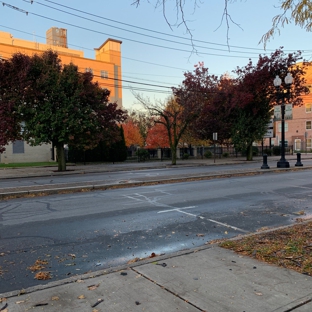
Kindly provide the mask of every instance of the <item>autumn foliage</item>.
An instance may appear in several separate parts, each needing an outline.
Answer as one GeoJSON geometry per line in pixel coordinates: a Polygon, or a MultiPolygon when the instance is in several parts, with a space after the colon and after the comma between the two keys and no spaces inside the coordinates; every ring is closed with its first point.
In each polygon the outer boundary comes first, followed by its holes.
{"type": "Polygon", "coordinates": [[[144,141],[140,132],[138,125],[137,125],[130,119],[128,120],[123,125],[124,135],[126,143],[126,146],[129,147],[132,145],[144,146],[144,141]]]}

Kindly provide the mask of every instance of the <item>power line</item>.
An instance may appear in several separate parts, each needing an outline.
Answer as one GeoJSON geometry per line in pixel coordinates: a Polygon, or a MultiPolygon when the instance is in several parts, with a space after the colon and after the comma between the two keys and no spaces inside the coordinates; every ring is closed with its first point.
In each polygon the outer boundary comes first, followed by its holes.
{"type": "MultiPolygon", "coordinates": [[[[80,29],[96,33],[110,37],[111,35],[106,33],[77,25],[59,20],[52,18],[39,14],[28,11],[23,10],[18,8],[14,6],[9,5],[6,3],[1,1],[2,5],[26,14],[27,15],[32,15],[45,19],[60,23],[80,29]]],[[[140,41],[119,36],[113,36],[120,39],[150,46],[159,48],[172,50],[174,51],[185,52],[189,53],[192,51],[182,49],[164,46],[140,41]]],[[[205,55],[222,57],[237,58],[242,58],[247,59],[256,58],[254,57],[248,57],[242,56],[228,55],[218,54],[203,52],[197,52],[199,51],[195,52],[199,55],[205,55]]]]}
{"type": "MultiPolygon", "coordinates": [[[[72,7],[60,4],[56,2],[49,0],[42,0],[44,1],[55,4],[55,5],[59,6],[87,15],[95,17],[115,23],[123,25],[142,30],[150,32],[167,36],[184,40],[191,40],[189,39],[184,37],[166,33],[141,27],[126,23],[118,21],[101,16],[84,11],[76,9],[72,7]]],[[[263,51],[263,49],[246,47],[236,46],[230,46],[226,44],[222,44],[211,42],[201,40],[193,39],[191,41],[196,42],[208,44],[233,48],[237,48],[251,50],[263,51]]],[[[22,0],[29,3],[35,2],[40,3],[37,1],[22,0]]],[[[268,49],[267,51],[271,51],[274,52],[275,50],[268,49]]],[[[290,50],[285,50],[285,52],[290,52],[290,50]]],[[[312,51],[310,50],[304,50],[307,51],[312,51]]]]}
{"type": "MultiPolygon", "coordinates": [[[[158,37],[140,33],[135,31],[133,31],[119,27],[114,26],[101,22],[75,14],[44,4],[38,1],[31,1],[32,3],[34,2],[45,7],[70,15],[76,17],[99,24],[117,29],[135,34],[142,36],[167,42],[173,43],[190,47],[195,48],[199,48],[212,50],[217,51],[229,52],[228,50],[222,49],[199,46],[193,45],[189,43],[185,43],[174,41],[170,39],[166,39],[158,37]]],[[[256,52],[238,51],[235,50],[230,52],[249,54],[258,54],[260,53],[256,52]]],[[[24,0],[23,1],[30,3],[30,1],[24,0]]]]}
{"type": "MultiPolygon", "coordinates": [[[[122,55],[122,59],[125,59],[142,63],[158,66],[168,68],[180,70],[184,71],[188,71],[187,69],[166,65],[150,62],[144,61],[126,57],[122,55]]],[[[27,32],[14,28],[2,25],[0,25],[0,27],[6,28],[12,30],[23,33],[29,35],[33,36],[35,34],[27,32]]],[[[69,44],[70,46],[80,48],[84,50],[94,51],[94,49],[89,48],[76,45],[72,44],[69,44]]],[[[37,37],[45,39],[46,39],[46,37],[38,35],[35,36],[37,37]]],[[[149,75],[151,75],[150,73],[149,75]]]]}

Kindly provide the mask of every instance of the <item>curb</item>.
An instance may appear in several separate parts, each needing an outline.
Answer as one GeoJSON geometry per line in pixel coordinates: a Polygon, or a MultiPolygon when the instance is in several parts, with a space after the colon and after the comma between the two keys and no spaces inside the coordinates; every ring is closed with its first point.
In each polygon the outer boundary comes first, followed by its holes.
{"type": "Polygon", "coordinates": [[[26,187],[23,187],[23,190],[19,190],[10,192],[4,192],[0,193],[0,200],[5,200],[10,199],[37,196],[45,196],[59,194],[65,194],[83,192],[88,192],[92,191],[113,189],[128,188],[143,186],[149,186],[163,184],[184,183],[182,182],[198,181],[215,179],[235,177],[246,176],[251,174],[256,175],[272,173],[280,173],[292,171],[312,170],[312,165],[307,167],[276,168],[268,169],[256,169],[244,170],[240,172],[227,173],[217,174],[189,176],[173,178],[169,178],[161,180],[156,180],[135,182],[112,184],[83,185],[73,186],[68,186],[51,188],[39,189],[34,190],[34,189],[25,190],[26,187]]]}
{"type": "MultiPolygon", "coordinates": [[[[289,224],[291,225],[282,226],[273,228],[263,231],[244,234],[240,234],[232,238],[224,239],[219,240],[221,241],[211,243],[207,242],[202,246],[196,247],[190,249],[184,250],[179,251],[168,254],[163,254],[150,258],[148,257],[137,261],[130,264],[126,264],[115,267],[113,267],[79,275],[74,276],[64,279],[50,282],[46,284],[42,285],[33,286],[25,289],[12,291],[0,294],[0,297],[9,298],[32,293],[38,291],[56,287],[67,284],[74,283],[78,280],[86,280],[105,275],[118,272],[123,271],[134,268],[144,265],[177,257],[194,253],[213,248],[223,248],[218,246],[221,242],[226,240],[230,241],[239,240],[251,236],[260,235],[264,233],[268,233],[287,228],[294,226],[296,224],[289,224]]],[[[305,300],[303,304],[302,300],[306,297],[297,300],[298,304],[296,307],[306,303],[312,301],[312,295],[307,297],[308,299],[305,300]]],[[[276,310],[276,312],[286,312],[289,311],[284,309],[288,307],[282,307],[281,309],[276,310]]],[[[304,224],[312,221],[311,219],[304,221],[299,224],[304,224]]]]}

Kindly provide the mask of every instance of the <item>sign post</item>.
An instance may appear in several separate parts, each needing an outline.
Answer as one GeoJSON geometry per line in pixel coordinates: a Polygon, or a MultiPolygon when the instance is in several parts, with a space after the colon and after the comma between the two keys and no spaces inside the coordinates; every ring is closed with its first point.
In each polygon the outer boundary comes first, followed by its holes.
{"type": "Polygon", "coordinates": [[[214,148],[214,162],[215,164],[215,159],[216,159],[215,155],[216,155],[215,149],[215,145],[217,140],[217,133],[213,133],[214,148]]]}

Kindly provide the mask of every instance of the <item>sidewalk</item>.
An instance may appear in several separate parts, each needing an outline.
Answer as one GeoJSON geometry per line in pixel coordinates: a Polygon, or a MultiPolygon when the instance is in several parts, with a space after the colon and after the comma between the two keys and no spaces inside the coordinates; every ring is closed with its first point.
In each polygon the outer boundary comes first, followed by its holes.
{"type": "MultiPolygon", "coordinates": [[[[30,311],[77,311],[81,312],[120,311],[127,311],[169,312],[173,311],[240,312],[285,312],[289,311],[300,312],[312,311],[312,282],[311,277],[289,270],[259,262],[251,258],[239,255],[229,250],[223,249],[215,245],[205,245],[203,247],[160,256],[119,267],[75,276],[65,280],[52,282],[23,290],[0,294],[0,298],[7,298],[0,303],[0,311],[11,312],[30,311]]],[[[170,166],[170,162],[140,163],[112,164],[92,166],[76,166],[74,171],[70,171],[63,173],[54,172],[52,168],[43,168],[4,169],[0,170],[0,178],[20,178],[34,174],[38,176],[60,174],[69,174],[87,172],[98,172],[152,168],[163,168],[170,166]]],[[[213,165],[213,160],[189,160],[187,161],[178,161],[178,166],[213,165]]],[[[218,165],[230,163],[234,164],[234,160],[216,160],[218,165]]],[[[289,170],[312,168],[304,165],[304,167],[293,167],[289,170]]],[[[258,157],[255,161],[260,169],[262,160],[258,157]]],[[[244,159],[238,159],[237,162],[242,163],[244,159]]],[[[271,171],[277,170],[272,165],[271,171]]],[[[294,156],[286,160],[294,160],[294,156]]],[[[247,172],[242,169],[241,173],[247,172]]]]}
{"type": "Polygon", "coordinates": [[[60,311],[64,312],[79,311],[126,311],[171,312],[175,311],[238,312],[284,312],[288,311],[303,312],[312,311],[312,288],[311,277],[300,274],[293,271],[268,265],[249,258],[240,256],[231,251],[212,245],[190,251],[185,251],[159,258],[155,258],[128,266],[117,268],[112,272],[102,271],[74,277],[69,279],[27,289],[22,292],[0,294],[0,297],[8,298],[0,306],[6,306],[7,311],[43,311],[52,312],[60,311]]]}

